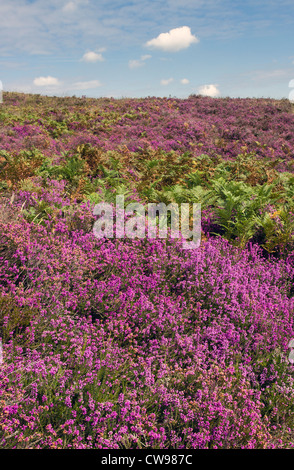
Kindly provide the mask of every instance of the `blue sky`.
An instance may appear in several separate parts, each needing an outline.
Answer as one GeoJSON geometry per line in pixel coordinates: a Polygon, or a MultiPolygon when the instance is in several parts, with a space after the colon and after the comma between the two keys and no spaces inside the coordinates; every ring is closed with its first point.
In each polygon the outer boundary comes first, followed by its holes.
{"type": "Polygon", "coordinates": [[[184,98],[192,94],[215,96],[288,98],[291,91],[289,84],[294,78],[294,0],[233,1],[229,0],[135,0],[131,1],[113,0],[0,0],[0,77],[4,90],[63,96],[120,97],[168,96],[184,98]]]}

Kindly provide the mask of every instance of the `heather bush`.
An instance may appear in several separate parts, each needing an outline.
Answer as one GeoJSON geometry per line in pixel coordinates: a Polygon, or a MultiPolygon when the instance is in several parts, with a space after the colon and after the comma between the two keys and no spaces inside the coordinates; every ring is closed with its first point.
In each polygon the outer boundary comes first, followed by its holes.
{"type": "Polygon", "coordinates": [[[121,100],[47,97],[9,93],[5,97],[0,113],[0,332],[3,345],[3,361],[0,365],[0,444],[1,448],[80,449],[158,449],[293,448],[293,365],[288,358],[290,340],[294,337],[293,178],[293,116],[287,101],[212,99],[193,95],[186,100],[153,98],[121,100]],[[198,250],[184,250],[180,239],[162,239],[94,238],[94,205],[101,201],[115,203],[116,194],[124,194],[126,204],[130,202],[202,202],[202,240],[198,250]]]}

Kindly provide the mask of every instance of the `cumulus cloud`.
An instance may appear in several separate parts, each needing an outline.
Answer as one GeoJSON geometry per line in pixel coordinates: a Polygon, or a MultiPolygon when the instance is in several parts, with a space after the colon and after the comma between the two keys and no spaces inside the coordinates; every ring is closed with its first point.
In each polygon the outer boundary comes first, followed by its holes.
{"type": "Polygon", "coordinates": [[[98,80],[92,80],[90,81],[83,81],[77,82],[73,84],[72,89],[79,90],[83,90],[95,88],[102,86],[101,82],[98,80]]]}
{"type": "Polygon", "coordinates": [[[182,80],[181,78],[181,84],[186,85],[190,83],[188,79],[187,78],[183,78],[182,80]]]}
{"type": "Polygon", "coordinates": [[[172,78],[168,78],[170,79],[162,79],[160,83],[162,84],[160,85],[166,86],[173,82],[174,79],[172,78]]]}
{"type": "Polygon", "coordinates": [[[104,61],[104,59],[101,53],[97,53],[92,51],[89,51],[83,55],[82,60],[86,62],[94,63],[98,61],[104,61]]]}
{"type": "Polygon", "coordinates": [[[60,84],[59,80],[57,78],[49,76],[45,77],[38,77],[34,79],[33,83],[37,86],[56,86],[60,84]]]}
{"type": "Polygon", "coordinates": [[[162,33],[157,37],[152,39],[146,43],[146,46],[164,51],[171,52],[176,52],[182,49],[188,48],[191,44],[200,42],[196,36],[192,35],[190,27],[186,26],[183,26],[178,28],[172,29],[166,33],[162,33]]]}
{"type": "Polygon", "coordinates": [[[209,85],[204,85],[198,88],[198,90],[199,94],[207,96],[214,97],[218,96],[220,93],[219,88],[218,90],[218,85],[212,84],[207,84],[209,85]]]}
{"type": "Polygon", "coordinates": [[[136,60],[129,60],[129,68],[132,69],[140,67],[145,65],[145,62],[146,60],[151,58],[152,56],[148,54],[144,55],[142,55],[140,59],[136,60]]]}

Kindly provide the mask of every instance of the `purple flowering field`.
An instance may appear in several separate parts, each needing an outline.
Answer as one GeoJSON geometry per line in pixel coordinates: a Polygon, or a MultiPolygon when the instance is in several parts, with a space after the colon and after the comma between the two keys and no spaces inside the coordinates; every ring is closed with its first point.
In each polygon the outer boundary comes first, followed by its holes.
{"type": "Polygon", "coordinates": [[[294,336],[294,108],[288,100],[212,98],[192,95],[187,99],[158,98],[120,99],[62,98],[4,92],[4,100],[0,107],[0,335],[2,347],[0,370],[0,447],[8,449],[241,449],[294,448],[294,365],[289,359],[289,342],[294,336]],[[202,203],[202,234],[200,248],[193,250],[184,250],[180,239],[96,238],[93,233],[93,205],[103,201],[114,204],[116,194],[123,194],[126,202],[202,203]]]}

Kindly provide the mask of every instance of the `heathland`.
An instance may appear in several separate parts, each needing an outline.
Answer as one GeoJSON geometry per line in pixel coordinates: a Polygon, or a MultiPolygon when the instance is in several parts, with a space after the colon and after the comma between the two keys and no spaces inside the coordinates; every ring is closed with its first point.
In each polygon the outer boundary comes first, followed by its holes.
{"type": "Polygon", "coordinates": [[[288,100],[211,98],[193,95],[187,99],[161,98],[128,99],[60,97],[6,93],[0,108],[0,336],[3,350],[0,368],[0,444],[2,448],[198,449],[209,448],[293,448],[294,422],[294,366],[289,359],[289,342],[294,336],[294,107],[288,100]],[[115,203],[116,195],[123,195],[126,203],[201,203],[202,240],[199,249],[185,250],[178,239],[96,238],[93,233],[93,207],[100,202],[115,203]]]}

